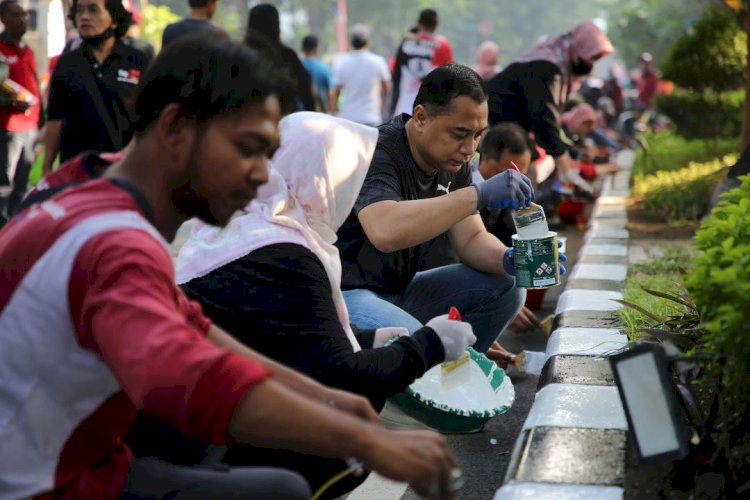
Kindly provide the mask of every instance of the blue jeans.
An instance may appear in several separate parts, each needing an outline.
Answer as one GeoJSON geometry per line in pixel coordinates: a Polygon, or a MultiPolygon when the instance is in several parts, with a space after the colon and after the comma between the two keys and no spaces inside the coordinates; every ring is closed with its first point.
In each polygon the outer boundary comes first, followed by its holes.
{"type": "Polygon", "coordinates": [[[472,325],[477,341],[473,347],[480,352],[486,352],[492,343],[513,319],[525,301],[526,291],[515,286],[514,277],[484,273],[462,264],[454,264],[417,273],[405,290],[397,294],[384,294],[365,289],[345,290],[344,296],[349,312],[351,322],[362,329],[395,326],[405,327],[412,333],[421,327],[433,317],[448,313],[450,307],[455,306],[460,312],[463,320],[472,325]]]}

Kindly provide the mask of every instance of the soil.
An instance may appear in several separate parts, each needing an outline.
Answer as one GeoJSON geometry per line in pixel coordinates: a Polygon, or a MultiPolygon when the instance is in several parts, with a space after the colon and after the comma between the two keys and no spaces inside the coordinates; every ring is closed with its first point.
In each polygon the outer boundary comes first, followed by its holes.
{"type": "Polygon", "coordinates": [[[628,259],[631,264],[637,263],[662,256],[668,247],[678,247],[688,250],[692,248],[693,236],[701,224],[697,221],[686,221],[679,224],[669,223],[662,221],[655,221],[644,217],[642,208],[631,197],[626,205],[628,218],[627,228],[630,233],[628,259]]]}

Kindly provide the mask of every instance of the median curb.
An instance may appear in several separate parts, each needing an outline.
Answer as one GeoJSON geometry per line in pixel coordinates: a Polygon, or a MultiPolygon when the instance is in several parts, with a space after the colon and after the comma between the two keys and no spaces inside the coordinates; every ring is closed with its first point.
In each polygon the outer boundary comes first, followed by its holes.
{"type": "Polygon", "coordinates": [[[626,205],[630,176],[629,167],[604,180],[602,194],[597,200],[577,263],[571,271],[565,289],[558,299],[552,333],[546,347],[546,362],[540,376],[536,397],[513,451],[503,486],[496,492],[494,500],[549,499],[559,500],[589,498],[610,500],[623,498],[624,492],[628,440],[626,419],[608,361],[603,356],[627,345],[627,336],[620,333],[617,311],[623,306],[613,300],[622,299],[627,272],[628,238],[626,205]]]}

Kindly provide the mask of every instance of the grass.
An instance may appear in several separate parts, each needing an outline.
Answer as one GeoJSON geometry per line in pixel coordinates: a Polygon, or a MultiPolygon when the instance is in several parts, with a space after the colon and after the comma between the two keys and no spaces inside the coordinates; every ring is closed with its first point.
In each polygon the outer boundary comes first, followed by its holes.
{"type": "Polygon", "coordinates": [[[644,138],[648,144],[649,151],[638,150],[633,172],[635,178],[651,175],[659,171],[671,171],[687,167],[690,162],[702,163],[730,154],[739,152],[739,139],[718,139],[710,141],[702,140],[686,140],[669,131],[660,132],[644,134],[644,138]]]}
{"type": "MultiPolygon", "coordinates": [[[[683,275],[689,271],[692,260],[690,251],[680,247],[671,246],[664,249],[663,255],[630,266],[624,293],[624,301],[636,304],[650,313],[664,320],[669,316],[686,312],[686,308],[670,300],[658,297],[648,293],[643,288],[685,295],[686,293],[683,283],[683,275]]],[[[637,339],[641,334],[638,330],[644,327],[652,326],[655,322],[645,314],[629,307],[624,307],[618,311],[625,326],[626,333],[631,341],[637,339]]]]}

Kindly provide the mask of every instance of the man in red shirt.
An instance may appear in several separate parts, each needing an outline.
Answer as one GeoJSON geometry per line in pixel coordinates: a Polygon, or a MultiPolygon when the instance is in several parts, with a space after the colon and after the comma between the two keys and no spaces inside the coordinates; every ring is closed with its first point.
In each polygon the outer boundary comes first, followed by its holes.
{"type": "Polygon", "coordinates": [[[225,225],[234,212],[245,207],[268,177],[267,158],[277,146],[281,85],[276,83],[273,67],[248,49],[225,39],[184,39],[166,48],[143,77],[135,104],[135,144],[131,153],[100,177],[63,190],[13,216],[0,235],[0,498],[184,498],[216,498],[293,499],[309,497],[309,488],[297,474],[277,469],[181,467],[151,458],[134,458],[124,440],[138,412],[169,424],[186,436],[222,446],[238,442],[290,449],[332,457],[352,457],[389,478],[412,483],[423,493],[442,495],[455,490],[457,467],[443,437],[430,431],[386,431],[365,399],[326,387],[245,347],[207,319],[197,303],[189,301],[176,285],[168,244],[183,221],[195,215],[210,224],[225,225]]]}
{"type": "Polygon", "coordinates": [[[435,33],[438,25],[438,13],[433,9],[425,9],[420,12],[415,32],[411,32],[405,36],[397,51],[393,69],[393,87],[390,111],[394,117],[403,113],[412,114],[414,102],[423,78],[435,68],[453,62],[452,48],[448,40],[444,37],[435,33]]]}
{"type": "Polygon", "coordinates": [[[0,19],[5,29],[0,35],[0,54],[8,68],[8,74],[0,92],[0,175],[7,176],[8,186],[0,189],[0,217],[7,217],[20,201],[26,189],[30,170],[35,158],[34,147],[37,137],[40,114],[40,102],[36,71],[36,63],[33,51],[21,40],[28,28],[28,14],[17,0],[1,0],[0,5],[0,19]]]}

